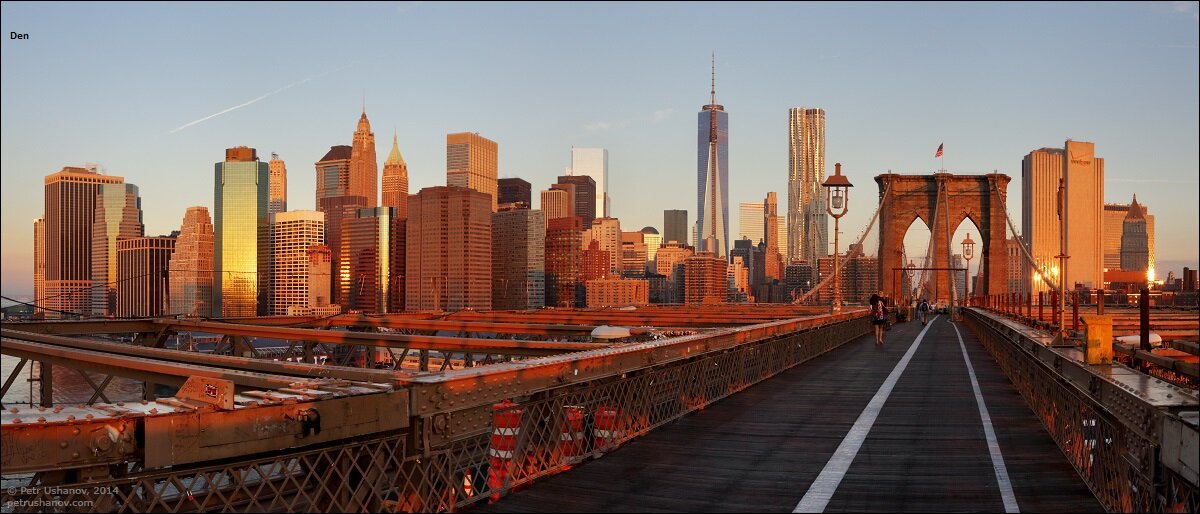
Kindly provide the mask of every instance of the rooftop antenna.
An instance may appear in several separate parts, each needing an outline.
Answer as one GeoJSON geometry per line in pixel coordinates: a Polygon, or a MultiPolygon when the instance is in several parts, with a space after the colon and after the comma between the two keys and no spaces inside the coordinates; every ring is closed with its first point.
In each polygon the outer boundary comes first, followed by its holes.
{"type": "Polygon", "coordinates": [[[362,101],[362,111],[364,115],[365,113],[365,87],[363,88],[362,101]]]}
{"type": "Polygon", "coordinates": [[[711,57],[712,69],[712,73],[710,95],[710,104],[715,105],[715,52],[713,52],[711,57]]]}

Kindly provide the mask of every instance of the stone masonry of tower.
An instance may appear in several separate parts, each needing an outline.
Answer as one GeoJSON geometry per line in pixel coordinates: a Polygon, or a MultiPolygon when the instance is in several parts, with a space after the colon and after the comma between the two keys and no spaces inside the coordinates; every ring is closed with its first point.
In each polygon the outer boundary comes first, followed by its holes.
{"type": "MultiPolygon", "coordinates": [[[[981,239],[978,252],[985,281],[977,296],[1007,293],[1006,220],[1005,207],[1006,189],[1011,177],[1002,174],[964,175],[940,173],[930,175],[910,175],[884,174],[876,176],[881,201],[889,184],[891,189],[879,213],[879,285],[891,298],[902,298],[901,286],[894,270],[907,264],[902,259],[905,234],[914,219],[919,218],[929,226],[934,243],[929,267],[940,268],[949,267],[948,245],[957,243],[948,240],[964,219],[970,218],[978,228],[981,239]],[[938,194],[943,186],[946,192],[938,194]]],[[[947,271],[932,273],[931,290],[939,301],[949,301],[951,280],[947,280],[947,271]]]]}

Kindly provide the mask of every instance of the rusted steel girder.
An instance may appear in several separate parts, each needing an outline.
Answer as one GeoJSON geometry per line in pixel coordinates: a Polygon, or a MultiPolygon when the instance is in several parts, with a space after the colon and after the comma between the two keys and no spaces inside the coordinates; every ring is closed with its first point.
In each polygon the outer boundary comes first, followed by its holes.
{"type": "MultiPolygon", "coordinates": [[[[218,460],[363,437],[367,434],[395,431],[410,426],[408,390],[394,390],[391,386],[340,381],[298,383],[300,389],[242,390],[229,406],[216,405],[180,392],[176,397],[148,401],[80,406],[59,405],[51,409],[14,406],[0,413],[0,440],[4,448],[2,464],[6,479],[13,473],[50,472],[41,476],[40,485],[58,485],[55,471],[140,462],[148,470],[189,463],[218,460]],[[303,389],[314,385],[320,389],[303,389]]],[[[194,384],[198,393],[207,383],[219,387],[218,381],[191,379],[183,390],[194,384]]],[[[109,478],[109,470],[102,467],[98,479],[109,478]]]]}
{"type": "Polygon", "coordinates": [[[579,383],[737,346],[752,341],[835,324],[866,317],[867,309],[847,309],[836,315],[827,314],[799,319],[790,319],[741,328],[716,330],[694,335],[545,358],[532,362],[504,363],[413,377],[410,382],[413,415],[430,415],[440,412],[485,404],[571,383],[579,383]]]}
{"type": "Polygon", "coordinates": [[[470,338],[333,331],[213,322],[163,319],[157,322],[175,331],[184,330],[234,335],[321,342],[326,343],[461,352],[539,356],[594,349],[603,345],[596,343],[577,343],[470,338]]]}
{"type": "MultiPolygon", "coordinates": [[[[260,316],[236,317],[210,318],[214,321],[261,325],[289,326],[348,316],[358,316],[351,314],[341,314],[332,316],[260,316]]],[[[385,316],[400,319],[433,319],[438,317],[442,314],[425,311],[412,312],[390,313],[385,316]]]]}
{"type": "Polygon", "coordinates": [[[428,320],[388,314],[370,316],[358,315],[345,315],[314,321],[307,325],[314,326],[364,326],[400,329],[458,331],[462,332],[571,336],[589,335],[596,326],[592,325],[513,323],[485,322],[469,322],[454,320],[428,320]]]}
{"type": "Polygon", "coordinates": [[[335,378],[362,382],[402,384],[406,382],[406,373],[392,371],[278,361],[165,349],[149,348],[138,346],[48,335],[27,333],[10,330],[0,330],[3,337],[79,349],[136,357],[142,357],[159,361],[202,365],[244,371],[294,376],[302,378],[335,378]]]}
{"type": "Polygon", "coordinates": [[[47,362],[66,367],[92,371],[150,382],[180,386],[191,376],[198,376],[228,380],[239,386],[260,389],[273,389],[288,388],[311,379],[300,379],[296,377],[244,371],[239,371],[201,365],[159,361],[155,359],[137,357],[14,339],[4,336],[0,351],[4,354],[37,361],[47,362]]]}
{"type": "Polygon", "coordinates": [[[787,315],[769,315],[765,313],[746,313],[726,308],[721,312],[707,312],[700,310],[695,312],[647,313],[632,311],[622,312],[618,311],[602,312],[577,311],[561,312],[545,311],[536,313],[462,312],[449,315],[444,319],[459,321],[524,322],[546,322],[590,324],[669,326],[737,326],[775,321],[783,317],[807,317],[813,314],[799,312],[787,315]]]}
{"type": "Polygon", "coordinates": [[[110,320],[50,321],[10,322],[0,323],[0,329],[8,329],[36,333],[59,335],[134,333],[156,332],[158,328],[152,319],[138,319],[136,320],[110,320]]]}

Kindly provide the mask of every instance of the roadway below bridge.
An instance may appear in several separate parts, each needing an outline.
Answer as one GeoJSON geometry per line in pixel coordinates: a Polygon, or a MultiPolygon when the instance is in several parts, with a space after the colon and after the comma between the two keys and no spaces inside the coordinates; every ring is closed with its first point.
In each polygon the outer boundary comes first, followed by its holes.
{"type": "Polygon", "coordinates": [[[470,509],[485,512],[783,512],[856,511],[922,512],[968,511],[1099,512],[1103,509],[993,359],[965,327],[940,316],[925,329],[919,322],[900,323],[887,332],[884,346],[875,346],[873,335],[865,336],[633,441],[606,455],[512,493],[493,504],[470,509]],[[984,423],[982,404],[991,423],[984,423]]]}

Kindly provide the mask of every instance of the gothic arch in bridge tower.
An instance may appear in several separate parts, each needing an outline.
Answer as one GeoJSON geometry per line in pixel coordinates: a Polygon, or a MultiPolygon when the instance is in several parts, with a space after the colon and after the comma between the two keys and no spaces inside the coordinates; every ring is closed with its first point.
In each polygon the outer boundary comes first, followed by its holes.
{"type": "MultiPolygon", "coordinates": [[[[950,255],[960,249],[952,239],[955,230],[968,217],[978,229],[980,238],[975,247],[975,259],[981,259],[979,268],[984,276],[975,295],[1002,294],[1006,292],[1007,259],[1005,251],[1006,229],[1005,200],[1010,177],[1004,174],[966,175],[938,173],[930,175],[881,174],[876,177],[882,203],[879,214],[879,283],[891,298],[904,299],[894,270],[903,266],[904,236],[913,220],[918,217],[930,227],[933,245],[928,268],[950,268],[950,255]]],[[[947,271],[933,273],[929,285],[931,296],[945,303],[950,297],[951,280],[947,271]]]]}

